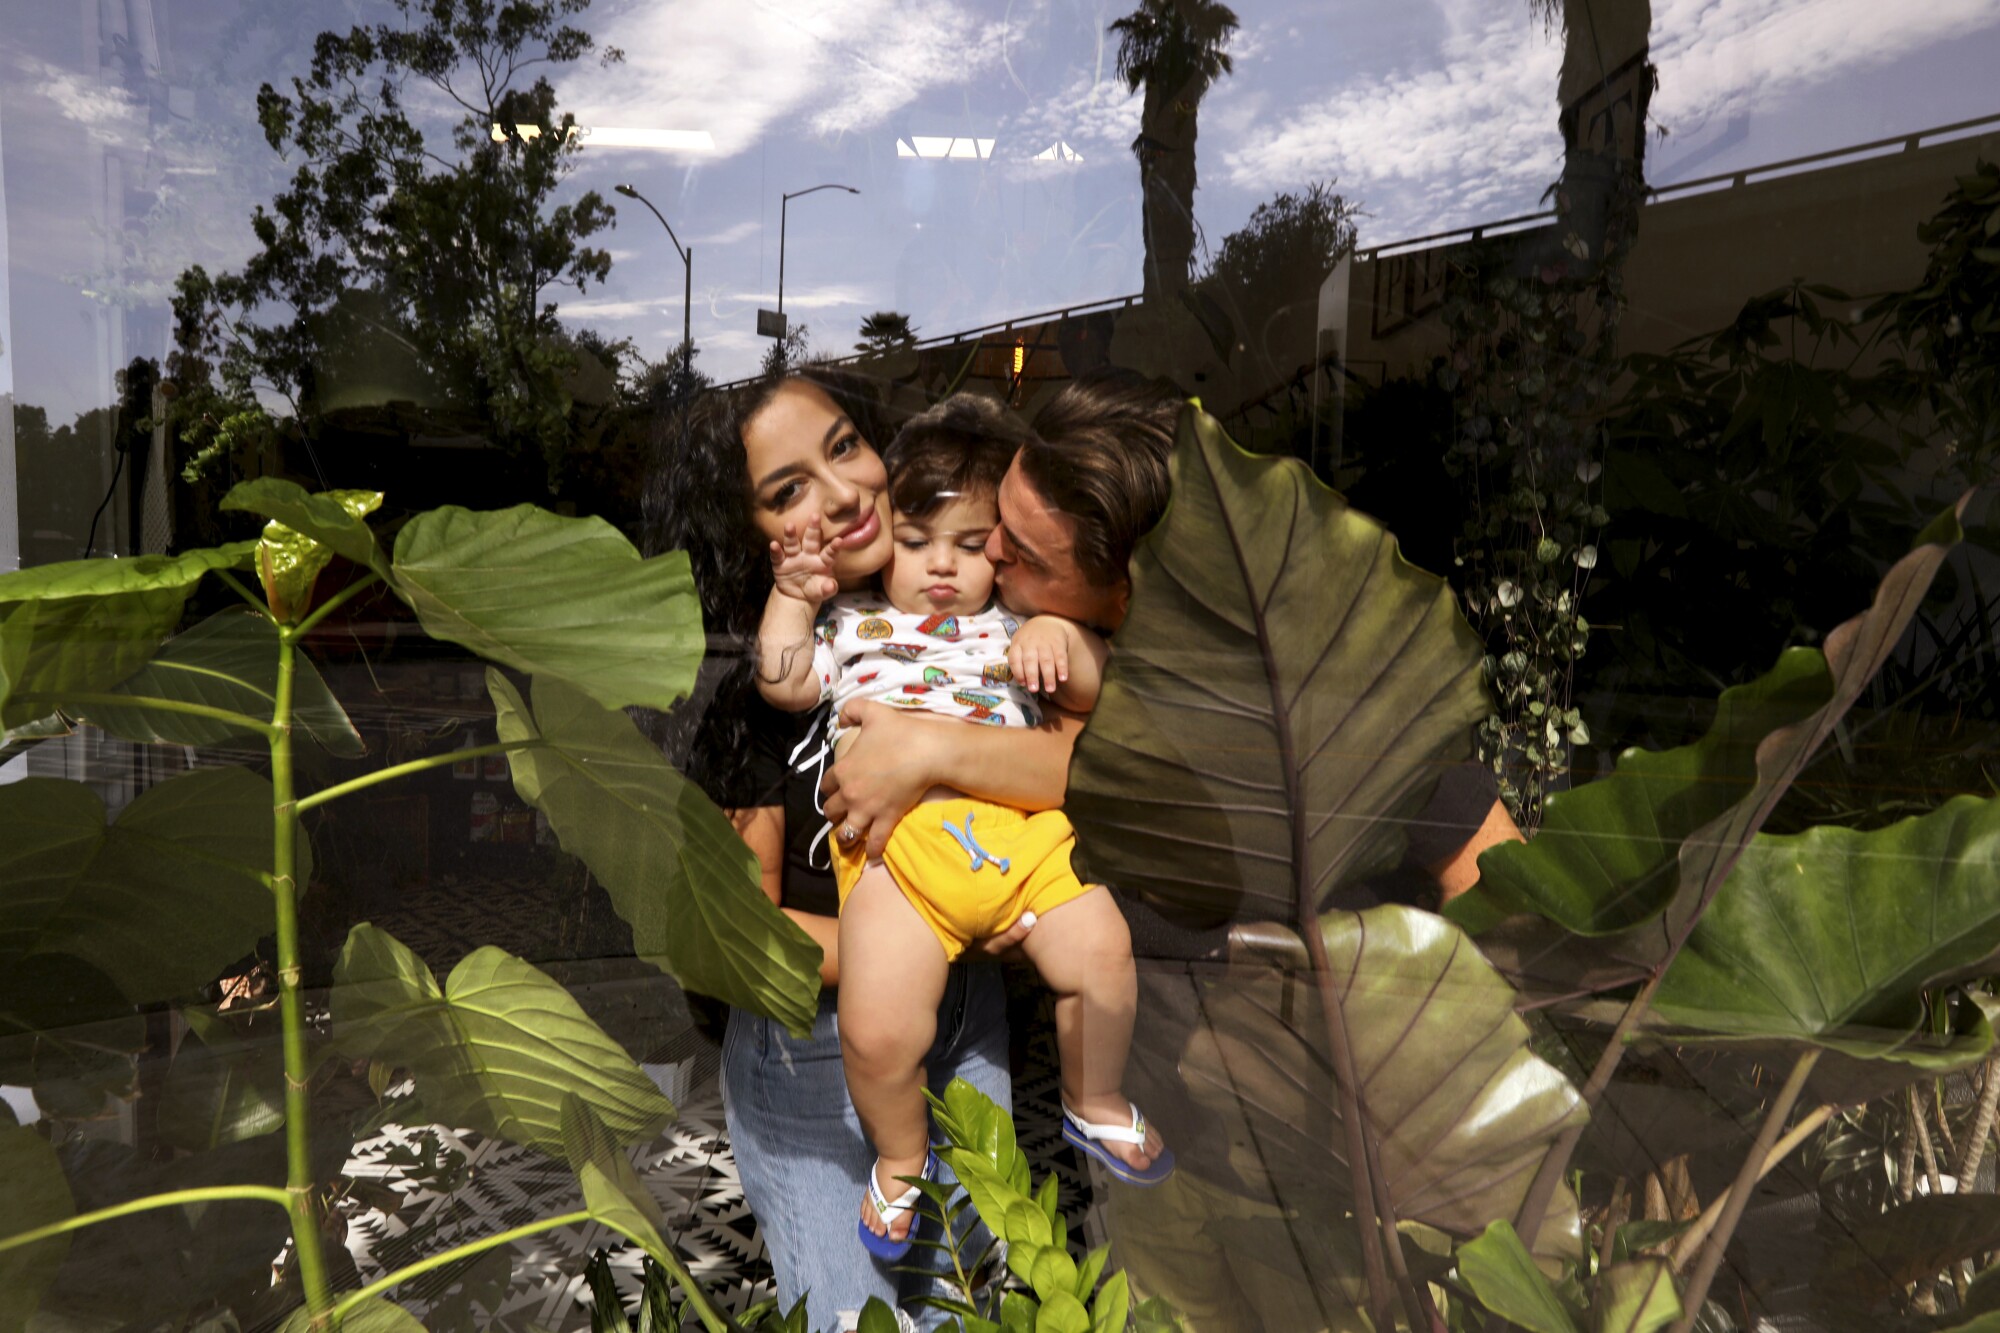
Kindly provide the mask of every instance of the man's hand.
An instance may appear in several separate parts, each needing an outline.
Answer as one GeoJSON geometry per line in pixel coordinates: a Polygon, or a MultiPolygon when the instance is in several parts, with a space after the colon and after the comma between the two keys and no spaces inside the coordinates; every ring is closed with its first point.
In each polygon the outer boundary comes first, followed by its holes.
{"type": "Polygon", "coordinates": [[[797,533],[790,522],[785,525],[782,540],[772,540],[770,549],[775,591],[815,608],[838,592],[838,583],[833,574],[831,559],[823,550],[821,519],[816,513],[808,520],[803,533],[797,533]]]}
{"type": "Polygon", "coordinates": [[[931,747],[938,728],[964,726],[955,720],[921,717],[872,700],[855,700],[841,714],[842,725],[853,733],[843,739],[841,753],[822,783],[823,809],[845,846],[845,829],[865,838],[869,857],[880,857],[896,825],[938,780],[931,747]]]}

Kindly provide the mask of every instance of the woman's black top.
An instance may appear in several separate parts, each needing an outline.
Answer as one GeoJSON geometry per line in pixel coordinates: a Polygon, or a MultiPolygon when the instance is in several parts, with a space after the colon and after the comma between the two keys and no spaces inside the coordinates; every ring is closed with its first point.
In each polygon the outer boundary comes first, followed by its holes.
{"type": "Polygon", "coordinates": [[[785,713],[758,699],[751,704],[751,752],[741,788],[719,803],[729,808],[782,807],[784,816],[783,906],[816,915],[835,916],[838,911],[838,894],[831,867],[829,839],[831,832],[821,808],[819,781],[831,761],[826,735],[827,708],[822,706],[800,714],[785,713]]]}

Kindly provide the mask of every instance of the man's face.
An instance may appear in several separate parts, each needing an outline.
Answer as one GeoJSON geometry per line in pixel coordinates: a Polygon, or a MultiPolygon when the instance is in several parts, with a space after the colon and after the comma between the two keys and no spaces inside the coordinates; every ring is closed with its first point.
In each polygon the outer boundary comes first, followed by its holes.
{"type": "Polygon", "coordinates": [[[999,522],[986,543],[985,554],[992,563],[1002,603],[1019,615],[1056,614],[1108,632],[1116,629],[1124,618],[1130,583],[1124,579],[1109,587],[1089,583],[1077,565],[1075,554],[1075,519],[1051,507],[1023,474],[1017,457],[1002,480],[998,493],[999,522]]]}

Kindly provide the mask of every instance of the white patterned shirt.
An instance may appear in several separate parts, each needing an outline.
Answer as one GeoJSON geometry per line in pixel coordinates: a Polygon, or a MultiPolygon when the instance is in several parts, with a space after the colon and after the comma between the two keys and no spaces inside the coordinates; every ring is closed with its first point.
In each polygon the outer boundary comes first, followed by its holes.
{"type": "Polygon", "coordinates": [[[1005,653],[1020,622],[993,600],[980,612],[964,614],[913,614],[897,610],[878,592],[840,594],[823,605],[816,623],[813,670],[820,683],[821,701],[832,700],[836,740],[840,710],[852,699],[866,699],[989,725],[1034,726],[1041,721],[1040,711],[1028,693],[1013,685],[1005,653]]]}

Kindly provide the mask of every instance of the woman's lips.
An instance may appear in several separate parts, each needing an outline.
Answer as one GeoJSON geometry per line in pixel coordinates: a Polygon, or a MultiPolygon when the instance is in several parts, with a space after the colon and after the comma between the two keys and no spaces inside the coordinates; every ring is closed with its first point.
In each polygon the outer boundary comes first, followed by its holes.
{"type": "Polygon", "coordinates": [[[830,545],[844,549],[850,549],[862,546],[873,540],[880,530],[879,514],[871,507],[862,520],[831,540],[830,545]]]}

